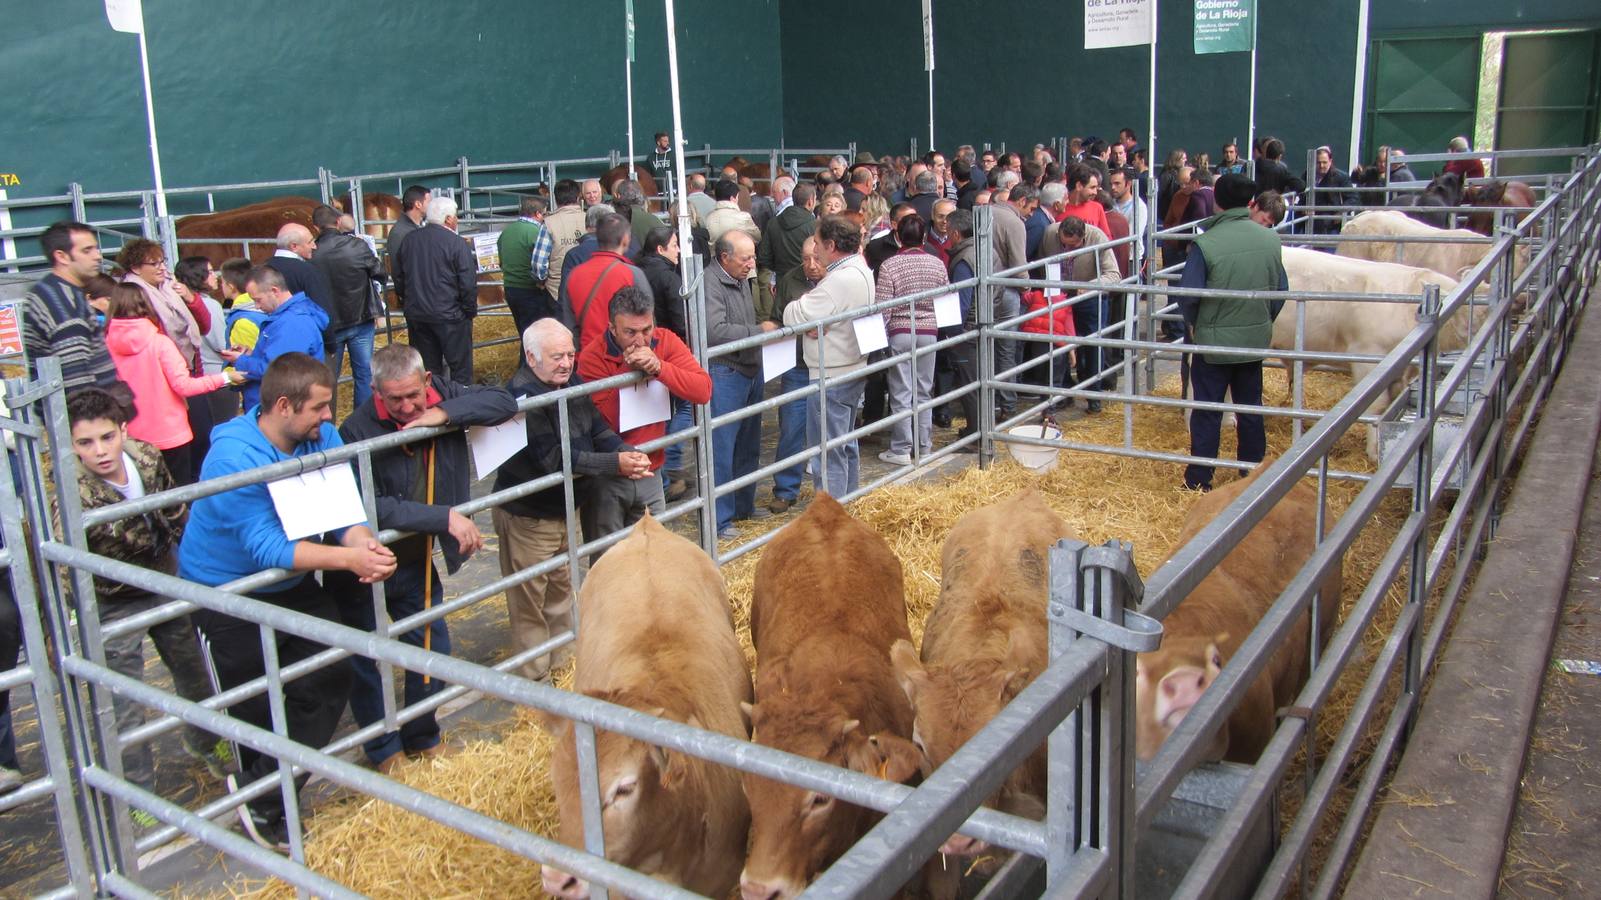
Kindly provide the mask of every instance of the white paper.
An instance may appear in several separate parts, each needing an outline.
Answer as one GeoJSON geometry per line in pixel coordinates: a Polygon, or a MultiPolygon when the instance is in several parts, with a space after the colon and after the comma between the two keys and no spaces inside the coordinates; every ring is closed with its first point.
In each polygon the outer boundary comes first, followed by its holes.
{"type": "Polygon", "coordinates": [[[337,463],[324,468],[268,483],[268,489],[287,539],[296,540],[366,522],[366,513],[352,467],[346,463],[337,463]]]}
{"type": "Polygon", "coordinates": [[[501,425],[468,427],[467,436],[478,478],[485,478],[527,445],[527,433],[524,413],[519,413],[501,425]]]}
{"type": "Polygon", "coordinates": [[[762,365],[764,382],[769,382],[796,367],[796,338],[789,338],[762,345],[762,365]]]}
{"type": "Polygon", "coordinates": [[[668,420],[671,414],[670,396],[667,387],[658,379],[653,379],[642,384],[624,387],[618,390],[619,410],[619,433],[625,433],[645,425],[668,420]]]}
{"type": "Polygon", "coordinates": [[[934,310],[936,327],[941,328],[953,327],[962,325],[961,318],[960,299],[958,294],[952,293],[934,298],[934,310]]]}
{"type": "MultiPolygon", "coordinates": [[[[1048,263],[1045,267],[1045,279],[1048,281],[1058,281],[1062,279],[1062,268],[1060,262],[1056,263],[1048,263]]],[[[1044,290],[1044,295],[1048,298],[1060,296],[1062,292],[1059,287],[1047,286],[1044,290]]]]}
{"type": "Polygon", "coordinates": [[[888,347],[889,343],[883,314],[875,313],[851,321],[861,354],[866,355],[888,347]]]}

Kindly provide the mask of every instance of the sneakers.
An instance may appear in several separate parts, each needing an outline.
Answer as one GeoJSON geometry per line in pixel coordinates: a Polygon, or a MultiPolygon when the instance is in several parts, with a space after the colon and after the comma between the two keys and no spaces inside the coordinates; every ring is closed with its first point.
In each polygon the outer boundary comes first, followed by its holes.
{"type": "MultiPolygon", "coordinates": [[[[247,802],[237,808],[245,834],[261,847],[279,853],[289,853],[290,844],[286,826],[282,818],[269,818],[251,809],[247,802]]],[[[235,775],[229,774],[226,778],[229,793],[237,791],[238,787],[235,775]]]]}
{"type": "Polygon", "coordinates": [[[887,450],[878,454],[878,459],[886,463],[899,466],[911,465],[912,460],[910,454],[896,453],[891,450],[887,450]]]}
{"type": "Polygon", "coordinates": [[[191,747],[186,742],[183,746],[185,754],[202,763],[211,775],[219,780],[227,777],[235,761],[231,745],[227,740],[219,739],[210,749],[191,747]]]}
{"type": "Polygon", "coordinates": [[[0,794],[8,793],[20,787],[25,781],[19,770],[4,767],[0,767],[0,794]]]}

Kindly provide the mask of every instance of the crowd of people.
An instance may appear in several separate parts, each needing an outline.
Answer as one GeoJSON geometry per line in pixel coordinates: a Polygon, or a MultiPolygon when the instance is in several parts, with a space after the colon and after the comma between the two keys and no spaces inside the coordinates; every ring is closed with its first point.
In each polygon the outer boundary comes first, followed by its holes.
{"type": "MultiPolygon", "coordinates": [[[[506,300],[521,339],[522,363],[505,385],[474,383],[471,324],[477,313],[477,259],[458,233],[455,201],[410,187],[381,255],[339,210],[326,206],[278,231],[276,253],[263,264],[184,257],[172,269],[160,243],[128,240],[108,275],[94,228],[59,222],[40,236],[51,269],[23,299],[24,338],[30,361],[54,355],[63,369],[82,506],[95,508],[413,428],[449,429],[372,455],[376,519],[309,538],[289,539],[267,486],[259,483],[90,528],[92,552],[215,587],[270,568],[294,573],[248,597],[367,631],[377,627],[369,586],[382,581],[390,619],[413,617],[444,599],[435,543],[450,573],[487,544],[478,524],[453,509],[471,496],[465,426],[502,424],[518,415],[520,401],[635,371],[660,384],[669,398],[666,417],[626,428],[617,388],[525,411],[526,445],[495,471],[494,490],[521,492],[491,510],[502,574],[526,573],[567,551],[570,486],[586,543],[619,531],[691,490],[683,445],[645,453],[636,448],[690,426],[698,404],[717,417],[761,403],[768,390],[759,346],[719,353],[717,346],[837,316],[919,292],[930,296],[886,311],[887,352],[905,354],[975,327],[983,308],[995,322],[1034,312],[1022,329],[1053,341],[996,341],[996,372],[1037,362],[1013,381],[1115,391],[1117,356],[1094,348],[1047,366],[1045,351],[1118,320],[1122,306],[1093,295],[1065,309],[1057,292],[959,288],[960,324],[936,322],[936,295],[976,274],[974,206],[992,207],[995,268],[1020,270],[1053,255],[1095,247],[1068,260],[1062,279],[1110,287],[1147,264],[1140,242],[1116,243],[1148,223],[1208,220],[1203,238],[1164,249],[1167,265],[1185,259],[1184,285],[1252,290],[1283,289],[1274,225],[1284,216],[1284,195],[1305,187],[1282,165],[1283,144],[1265,140],[1253,181],[1230,144],[1217,170],[1176,150],[1154,180],[1134,133],[1074,142],[1071,158],[961,149],[910,160],[836,157],[812,179],[779,174],[762,196],[733,167],[685,179],[695,245],[686,248],[632,180],[613,185],[609,203],[598,180],[556,182],[547,198],[529,195],[498,238],[506,300]],[[406,318],[407,340],[373,349],[387,282],[406,318]],[[704,309],[687,309],[678,267],[683,252],[705,258],[704,309]],[[355,409],[335,427],[333,388],[349,353],[355,409]],[[705,367],[690,350],[689,323],[700,317],[710,349],[705,367]],[[374,535],[387,528],[409,533],[386,547],[374,535]]],[[[857,375],[874,359],[845,320],[801,333],[794,366],[777,381],[783,393],[821,382],[822,390],[779,406],[776,461],[827,445],[810,467],[815,489],[843,497],[861,486],[860,440],[839,438],[883,416],[924,408],[897,421],[880,459],[901,466],[932,452],[935,426],[975,433],[977,395],[935,408],[927,398],[977,380],[977,354],[971,341],[909,357],[871,377],[857,375]]],[[[181,695],[195,700],[261,677],[266,670],[257,625],[210,609],[147,628],[181,695]]],[[[1260,398],[1261,355],[1275,310],[1258,300],[1185,302],[1187,337],[1240,352],[1202,355],[1193,366],[1198,400],[1260,398]]],[[[373,661],[353,656],[284,684],[288,736],[312,747],[327,744],[347,707],[362,727],[383,719],[383,682],[373,661]]],[[[547,680],[569,651],[547,646],[573,624],[570,569],[557,565],[506,590],[513,648],[525,678],[547,680]]],[[[784,512],[799,502],[806,462],[778,471],[764,509],[754,483],[716,499],[717,536],[734,537],[737,522],[784,512]]],[[[183,746],[234,789],[274,773],[276,759],[188,727],[183,746]]],[[[718,485],[755,472],[762,453],[762,416],[714,428],[710,456],[718,485]]],[[[366,742],[365,755],[379,771],[441,749],[439,724],[428,712],[366,742]]],[[[287,847],[281,796],[273,789],[239,807],[246,831],[265,847],[287,847]]],[[[96,578],[102,622],[134,616],[163,602],[160,592],[96,578]]],[[[134,678],[143,674],[140,630],[107,644],[107,665],[134,678]]],[[[0,602],[0,670],[18,658],[16,606],[0,602]]],[[[285,668],[324,649],[315,642],[277,631],[277,665],[285,668]]],[[[448,654],[451,639],[442,616],[400,638],[448,654]]],[[[6,712],[0,732],[0,789],[21,783],[6,712]]],[[[1216,455],[1218,416],[1196,414],[1192,452],[1216,455]]],[[[127,777],[148,789],[153,778],[147,745],[123,753],[127,777]]],[[[271,728],[268,698],[261,694],[228,710],[243,721],[271,728]]],[[[1260,417],[1241,415],[1241,459],[1261,459],[1260,417]]],[[[440,690],[440,682],[407,672],[403,690],[408,707],[440,690]]],[[[117,697],[119,731],[142,722],[143,708],[117,697]]],[[[997,391],[999,419],[1021,407],[1017,391],[997,391]]],[[[1209,489],[1211,469],[1192,465],[1184,484],[1209,489]]]]}

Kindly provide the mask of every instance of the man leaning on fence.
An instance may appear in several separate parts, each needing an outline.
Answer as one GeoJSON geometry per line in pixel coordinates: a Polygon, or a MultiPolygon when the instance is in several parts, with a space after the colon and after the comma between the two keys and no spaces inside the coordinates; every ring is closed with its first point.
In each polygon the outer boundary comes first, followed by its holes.
{"type": "MultiPolygon", "coordinates": [[[[526,414],[527,445],[498,468],[494,489],[498,493],[563,470],[563,445],[569,449],[575,504],[582,504],[588,484],[582,476],[615,474],[635,479],[651,477],[651,459],[625,443],[606,423],[587,396],[569,399],[564,433],[558,402],[531,409],[526,414]]],[[[569,550],[564,486],[557,484],[507,501],[493,509],[493,523],[499,543],[501,573],[508,576],[531,568],[569,550]]],[[[508,588],[505,594],[515,653],[526,651],[572,629],[572,590],[567,563],[508,588]]],[[[507,386],[517,398],[537,397],[575,384],[576,353],[570,329],[554,318],[536,320],[523,334],[524,362],[507,386]]],[[[571,655],[569,647],[525,661],[519,670],[527,679],[544,680],[571,655]]]]}
{"type": "MultiPolygon", "coordinates": [[[[436,539],[452,574],[484,544],[475,522],[451,508],[470,499],[469,458],[465,431],[458,430],[430,439],[374,453],[372,463],[378,528],[413,532],[390,546],[397,559],[396,571],[383,587],[390,621],[398,621],[444,602],[443,584],[430,558],[436,539]]],[[[429,373],[416,349],[403,344],[390,344],[373,355],[372,397],[353,411],[338,429],[342,440],[352,443],[409,429],[433,426],[480,426],[500,424],[516,414],[516,400],[500,386],[463,386],[429,373]]],[[[440,730],[433,712],[428,712],[364,744],[365,753],[378,770],[387,774],[408,755],[431,755],[439,751],[440,730]]],[[[352,714],[361,727],[380,720],[385,712],[377,666],[366,657],[353,657],[352,714]]],[[[340,605],[346,624],[369,631],[377,629],[369,591],[359,590],[353,574],[329,572],[324,579],[329,589],[359,600],[340,605]]],[[[445,620],[441,618],[401,634],[398,639],[414,646],[426,646],[434,652],[449,654],[450,642],[445,620]]],[[[410,707],[443,688],[439,681],[408,670],[405,674],[404,703],[410,707]]]]}
{"type": "MultiPolygon", "coordinates": [[[[266,483],[255,483],[196,500],[180,549],[179,576],[204,585],[219,586],[272,567],[293,570],[290,576],[246,595],[258,601],[337,624],[341,602],[359,602],[327,592],[312,573],[331,569],[352,572],[363,584],[386,580],[397,568],[394,554],[378,542],[366,522],[330,531],[336,543],[288,538],[266,483]]],[[[200,472],[204,481],[338,448],[344,444],[331,422],[334,376],[319,360],[293,351],[273,359],[261,383],[260,404],[213,430],[212,445],[200,472]]],[[[287,737],[307,746],[322,748],[333,735],[351,690],[350,662],[342,659],[283,684],[287,737]]],[[[257,624],[204,608],[193,615],[222,691],[265,675],[262,631],[257,624]]],[[[282,851],[288,847],[281,791],[276,786],[238,809],[248,834],[261,845],[282,851]]],[[[239,775],[229,777],[233,788],[277,774],[278,760],[243,744],[239,745],[239,775]]],[[[319,642],[276,630],[277,664],[284,669],[327,648],[319,642]]],[[[269,696],[264,692],[230,706],[230,715],[259,728],[273,729],[269,696]]]]}
{"type": "MultiPolygon", "coordinates": [[[[1190,366],[1195,400],[1220,404],[1229,392],[1237,405],[1260,406],[1262,401],[1262,363],[1282,301],[1225,297],[1181,296],[1179,302],[1195,344],[1242,348],[1246,353],[1196,353],[1190,366]]],[[[1180,283],[1180,287],[1248,291],[1288,291],[1279,236],[1251,220],[1249,206],[1255,194],[1254,183],[1244,175],[1227,175],[1218,181],[1215,194],[1221,212],[1207,221],[1203,233],[1191,243],[1180,283]]],[[[1196,408],[1190,418],[1190,454],[1195,457],[1217,457],[1220,439],[1221,412],[1196,408]]],[[[1264,421],[1260,414],[1238,412],[1238,459],[1243,462],[1261,462],[1266,448],[1264,421]]],[[[1213,465],[1190,464],[1185,470],[1184,483],[1190,489],[1211,490],[1213,465]]]]}

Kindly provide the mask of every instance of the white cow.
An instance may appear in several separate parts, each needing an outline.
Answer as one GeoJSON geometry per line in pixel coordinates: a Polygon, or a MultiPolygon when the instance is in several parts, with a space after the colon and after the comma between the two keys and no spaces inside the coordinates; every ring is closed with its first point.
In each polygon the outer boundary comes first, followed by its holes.
{"type": "MultiPolygon", "coordinates": [[[[1418,306],[1408,303],[1319,300],[1294,301],[1294,295],[1309,292],[1359,294],[1407,294],[1421,297],[1425,284],[1438,284],[1443,301],[1457,288],[1456,280],[1429,269],[1332,255],[1308,249],[1285,247],[1282,258],[1289,280],[1291,302],[1287,302],[1274,324],[1272,348],[1295,350],[1298,317],[1296,303],[1305,304],[1305,334],[1302,348],[1308,351],[1383,356],[1396,347],[1417,325],[1418,306]]],[[[1442,352],[1465,348],[1470,335],[1470,315],[1459,309],[1439,332],[1438,347],[1442,352]]],[[[1370,413],[1382,412],[1404,387],[1405,381],[1398,380],[1370,406],[1370,413]]],[[[1345,363],[1355,385],[1376,367],[1373,363],[1345,363]]],[[[1368,454],[1377,460],[1376,429],[1369,429],[1368,454]]],[[[1293,374],[1292,361],[1284,360],[1287,369],[1293,374]]]]}
{"type": "MultiPolygon", "coordinates": [[[[1482,235],[1467,229],[1443,229],[1415,220],[1400,212],[1383,210],[1360,213],[1345,224],[1341,236],[1360,236],[1376,239],[1360,241],[1341,241],[1337,250],[1339,256],[1426,268],[1459,281],[1489,253],[1493,246],[1482,235]],[[1397,237],[1458,237],[1462,242],[1416,243],[1389,241],[1380,238],[1397,237]]],[[[1513,263],[1515,272],[1521,272],[1528,259],[1528,246],[1519,246],[1513,263]]]]}

